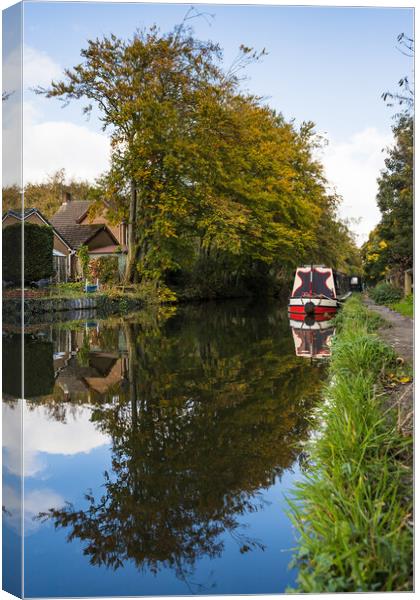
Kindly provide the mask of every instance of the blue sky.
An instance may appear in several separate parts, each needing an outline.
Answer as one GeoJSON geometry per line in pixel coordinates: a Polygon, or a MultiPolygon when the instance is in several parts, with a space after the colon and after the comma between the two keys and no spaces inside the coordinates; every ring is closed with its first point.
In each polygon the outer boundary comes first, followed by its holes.
{"type": "MultiPolygon", "coordinates": [[[[312,120],[330,142],[322,158],[331,185],[343,196],[342,216],[361,220],[354,228],[363,240],[380,217],[375,204],[376,179],[383,164],[382,148],[391,142],[392,111],[381,99],[382,92],[396,89],[398,79],[412,71],[411,60],[396,50],[396,36],[402,32],[411,35],[413,28],[413,10],[408,8],[369,8],[221,5],[195,4],[199,9],[213,15],[209,23],[201,17],[190,22],[198,38],[216,40],[224,50],[225,64],[229,66],[241,43],[260,49],[266,48],[268,55],[263,61],[248,68],[245,88],[262,96],[288,119],[312,120]]],[[[26,2],[24,10],[24,36],[27,86],[46,82],[52,77],[58,77],[63,68],[77,64],[80,51],[87,39],[112,32],[119,36],[130,37],[135,29],[156,23],[163,31],[168,31],[183,18],[190,5],[59,2],[26,2]]],[[[27,158],[25,162],[26,179],[41,179],[63,163],[70,175],[91,178],[106,166],[107,142],[94,118],[87,122],[78,104],[62,109],[58,101],[36,98],[29,92],[26,96],[27,112],[27,158]]]]}
{"type": "MultiPolygon", "coordinates": [[[[410,69],[409,60],[395,49],[397,35],[403,31],[411,34],[413,26],[411,9],[401,9],[256,6],[196,5],[214,16],[209,25],[203,18],[191,21],[198,38],[217,40],[225,51],[225,64],[230,64],[241,42],[257,49],[267,48],[268,55],[263,62],[249,67],[247,88],[267,98],[269,103],[289,118],[315,121],[322,132],[327,131],[340,140],[364,128],[373,126],[385,131],[389,128],[391,114],[380,98],[382,92],[395,86],[400,77],[410,69]]],[[[25,44],[35,48],[44,50],[62,66],[72,65],[77,62],[80,48],[86,45],[86,39],[111,33],[124,37],[132,36],[134,28],[158,24],[164,32],[169,30],[182,19],[190,5],[161,5],[77,3],[47,3],[28,2],[25,7],[25,44]]]]}

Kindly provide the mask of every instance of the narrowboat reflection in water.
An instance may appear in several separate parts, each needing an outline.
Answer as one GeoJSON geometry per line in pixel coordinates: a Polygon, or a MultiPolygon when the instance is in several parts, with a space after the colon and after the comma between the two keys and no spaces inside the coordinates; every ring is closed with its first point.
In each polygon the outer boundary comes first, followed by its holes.
{"type": "Polygon", "coordinates": [[[295,351],[297,356],[319,359],[327,358],[331,356],[331,344],[335,331],[332,319],[326,316],[307,316],[303,321],[299,321],[291,319],[289,320],[295,346],[295,351]]]}

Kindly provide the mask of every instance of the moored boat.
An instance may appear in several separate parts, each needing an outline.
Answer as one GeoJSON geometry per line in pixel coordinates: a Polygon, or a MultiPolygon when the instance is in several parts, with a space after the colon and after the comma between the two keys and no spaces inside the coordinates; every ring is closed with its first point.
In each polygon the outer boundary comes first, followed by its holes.
{"type": "Polygon", "coordinates": [[[317,319],[322,318],[329,319],[333,317],[337,310],[339,303],[345,299],[350,293],[348,287],[348,277],[335,272],[330,268],[323,265],[305,265],[296,270],[293,288],[289,301],[288,309],[290,318],[297,321],[303,321],[307,315],[314,315],[317,319]]]}

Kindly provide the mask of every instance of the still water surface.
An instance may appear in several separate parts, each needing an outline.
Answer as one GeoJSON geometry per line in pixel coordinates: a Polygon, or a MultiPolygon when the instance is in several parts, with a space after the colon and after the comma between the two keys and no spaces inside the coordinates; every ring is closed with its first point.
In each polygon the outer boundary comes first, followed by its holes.
{"type": "MultiPolygon", "coordinates": [[[[36,327],[26,337],[26,399],[24,404],[25,596],[32,597],[192,594],[247,594],[280,593],[295,580],[296,572],[288,568],[295,539],[286,511],[285,495],[299,476],[299,445],[310,434],[308,417],[323,381],[323,366],[296,356],[285,307],[277,303],[224,302],[168,308],[128,316],[36,327]]],[[[12,492],[6,498],[5,528],[9,539],[17,538],[13,508],[13,482],[18,474],[16,437],[5,434],[5,484],[12,492]]],[[[6,332],[9,361],[5,387],[13,388],[18,368],[13,349],[18,338],[6,332]]],[[[5,415],[18,409],[11,388],[5,396],[5,415]]]]}

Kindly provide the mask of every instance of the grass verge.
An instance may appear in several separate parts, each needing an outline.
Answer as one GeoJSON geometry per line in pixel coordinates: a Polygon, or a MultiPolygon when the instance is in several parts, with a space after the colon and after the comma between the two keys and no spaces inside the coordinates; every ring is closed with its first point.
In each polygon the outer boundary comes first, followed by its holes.
{"type": "Polygon", "coordinates": [[[389,305],[391,309],[405,316],[412,318],[414,317],[413,295],[410,294],[399,302],[389,305]]]}
{"type": "Polygon", "coordinates": [[[326,388],[324,402],[320,408],[319,433],[310,445],[309,452],[311,459],[303,480],[297,484],[290,500],[291,516],[299,536],[298,546],[292,565],[298,567],[297,588],[289,591],[303,592],[412,591],[413,555],[411,454],[413,441],[398,430],[395,411],[386,407],[382,382],[386,380],[387,372],[395,370],[395,352],[375,335],[374,330],[379,324],[378,318],[367,310],[356,296],[347,301],[337,320],[337,334],[333,343],[329,381],[326,388]]]}

